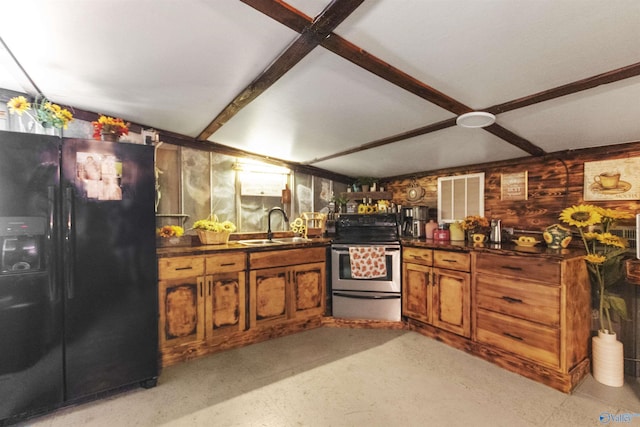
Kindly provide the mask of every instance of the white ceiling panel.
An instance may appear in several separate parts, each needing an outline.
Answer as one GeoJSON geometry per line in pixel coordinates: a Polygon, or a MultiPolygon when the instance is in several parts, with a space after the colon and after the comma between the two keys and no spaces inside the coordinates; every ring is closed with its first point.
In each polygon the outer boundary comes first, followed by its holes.
{"type": "Polygon", "coordinates": [[[446,129],[373,149],[312,164],[318,167],[353,176],[388,177],[463,165],[469,165],[525,157],[526,153],[481,129],[468,129],[456,127],[446,129]]]}
{"type": "MultiPolygon", "coordinates": [[[[53,101],[81,110],[112,115],[129,121],[196,138],[222,111],[225,122],[208,140],[262,155],[312,165],[345,175],[395,176],[527,156],[508,142],[509,132],[500,139],[482,130],[467,130],[455,127],[314,164],[314,160],[452,118],[454,114],[426,101],[428,85],[454,100],[448,108],[461,111],[455,100],[475,110],[503,103],[627,67],[624,80],[499,114],[496,123],[549,153],[640,140],[640,39],[640,0],[366,0],[339,25],[339,14],[327,14],[339,37],[323,39],[328,48],[368,65],[373,73],[322,47],[316,48],[271,86],[251,85],[270,67],[283,65],[276,60],[300,35],[286,26],[313,19],[334,2],[330,0],[290,0],[288,9],[279,2],[257,2],[262,13],[238,0],[115,0],[108,2],[69,0],[22,0],[3,3],[0,36],[20,64],[0,48],[0,88],[36,95],[38,89],[53,101]],[[239,94],[259,95],[245,106],[242,101],[225,110],[239,94]],[[406,83],[407,91],[384,79],[406,83]],[[20,65],[36,85],[20,72],[20,65]]],[[[317,28],[310,28],[302,43],[313,44],[317,28]]]]}
{"type": "Polygon", "coordinates": [[[615,144],[640,140],[640,77],[635,77],[549,101],[499,115],[498,122],[520,135],[532,141],[547,152],[615,144]]]}
{"type": "Polygon", "coordinates": [[[64,0],[23,0],[3,5],[3,22],[0,35],[46,96],[58,102],[86,109],[120,116],[125,119],[191,136],[195,136],[298,35],[293,31],[238,1],[221,2],[150,0],[100,2],[64,0]]]}
{"type": "Polygon", "coordinates": [[[416,128],[455,116],[448,112],[359,68],[319,47],[313,51],[274,85],[235,116],[209,139],[222,144],[256,153],[288,160],[303,162],[361,145],[371,141],[416,128]]]}
{"type": "Polygon", "coordinates": [[[640,0],[603,1],[599,0],[489,0],[480,1],[460,0],[397,0],[389,1],[367,1],[339,26],[335,32],[353,43],[399,68],[405,72],[475,109],[487,107],[618,68],[640,61],[640,0]]]}

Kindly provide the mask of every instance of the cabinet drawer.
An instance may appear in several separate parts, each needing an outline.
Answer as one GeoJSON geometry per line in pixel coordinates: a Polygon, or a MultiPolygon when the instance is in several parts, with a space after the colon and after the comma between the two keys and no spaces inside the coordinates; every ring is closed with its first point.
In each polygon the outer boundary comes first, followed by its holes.
{"type": "Polygon", "coordinates": [[[559,353],[559,330],[519,319],[479,309],[477,319],[477,342],[485,343],[502,349],[527,359],[541,363],[554,368],[559,368],[560,364],[559,353]]]}
{"type": "Polygon", "coordinates": [[[456,270],[470,272],[470,254],[462,252],[443,251],[435,250],[434,253],[434,266],[436,267],[456,270]]]}
{"type": "Polygon", "coordinates": [[[403,249],[403,261],[412,263],[416,264],[420,264],[430,266],[433,264],[433,250],[429,249],[423,249],[407,247],[403,249]]]}
{"type": "Polygon", "coordinates": [[[246,270],[246,253],[230,253],[228,254],[220,254],[207,256],[205,265],[207,274],[213,274],[227,272],[234,272],[246,270]]]}
{"type": "Polygon", "coordinates": [[[560,288],[556,286],[547,286],[523,280],[515,281],[509,278],[499,276],[476,273],[476,302],[478,307],[554,327],[560,326],[560,288]]]}
{"type": "Polygon", "coordinates": [[[194,277],[204,275],[204,265],[205,267],[204,257],[170,257],[166,258],[160,258],[158,261],[159,270],[158,271],[159,279],[165,280],[194,277]]]}
{"type": "Polygon", "coordinates": [[[477,255],[476,264],[476,272],[483,272],[519,278],[526,278],[528,279],[559,284],[561,275],[561,266],[560,262],[538,257],[512,256],[482,253],[477,255]]]}
{"type": "Polygon", "coordinates": [[[250,253],[250,270],[275,267],[283,266],[295,265],[326,261],[326,247],[314,247],[310,248],[300,249],[280,250],[250,253]]]}

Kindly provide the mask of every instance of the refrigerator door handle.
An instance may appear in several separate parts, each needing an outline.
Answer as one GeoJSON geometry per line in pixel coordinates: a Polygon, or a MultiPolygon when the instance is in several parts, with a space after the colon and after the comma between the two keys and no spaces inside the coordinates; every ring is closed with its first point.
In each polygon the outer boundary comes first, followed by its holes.
{"type": "Polygon", "coordinates": [[[64,278],[67,295],[67,299],[74,299],[74,275],[73,270],[74,250],[73,231],[74,233],[73,203],[73,188],[69,186],[65,188],[65,207],[64,240],[64,278]]]}
{"type": "Polygon", "coordinates": [[[45,258],[45,265],[49,272],[48,276],[49,284],[48,282],[50,301],[57,301],[56,282],[57,264],[53,258],[55,253],[54,246],[55,208],[55,186],[48,186],[48,190],[47,221],[45,258]]]}

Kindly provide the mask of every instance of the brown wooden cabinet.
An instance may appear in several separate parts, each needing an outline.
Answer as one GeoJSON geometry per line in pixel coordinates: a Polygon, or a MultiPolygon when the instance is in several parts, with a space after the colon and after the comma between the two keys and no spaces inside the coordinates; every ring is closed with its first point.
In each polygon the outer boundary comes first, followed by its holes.
{"type": "Polygon", "coordinates": [[[205,265],[203,257],[187,257],[160,258],[159,263],[159,345],[161,350],[168,347],[196,342],[204,339],[204,301],[203,297],[205,265]]]}
{"type": "Polygon", "coordinates": [[[584,260],[580,257],[568,259],[484,253],[476,253],[475,258],[474,291],[474,340],[500,352],[501,357],[495,359],[523,375],[539,380],[564,391],[570,391],[581,377],[588,366],[588,344],[590,333],[590,291],[584,260]]]}
{"type": "Polygon", "coordinates": [[[292,319],[300,319],[311,316],[320,315],[324,312],[325,303],[326,249],[322,247],[251,253],[249,278],[250,286],[250,328],[276,325],[292,319]]]}
{"type": "Polygon", "coordinates": [[[205,268],[206,272],[205,283],[205,338],[212,339],[245,330],[246,320],[246,294],[245,290],[246,262],[246,253],[235,253],[233,254],[222,254],[210,255],[205,258],[205,268]]]}
{"type": "Polygon", "coordinates": [[[471,334],[470,309],[470,253],[406,247],[403,251],[403,315],[432,325],[438,328],[469,338],[471,334]]]}
{"type": "Polygon", "coordinates": [[[246,329],[246,288],[245,284],[246,268],[246,253],[228,253],[227,254],[169,257],[159,258],[159,345],[162,364],[166,366],[176,360],[183,360],[193,354],[206,354],[212,346],[222,342],[231,334],[240,333],[246,329]]]}

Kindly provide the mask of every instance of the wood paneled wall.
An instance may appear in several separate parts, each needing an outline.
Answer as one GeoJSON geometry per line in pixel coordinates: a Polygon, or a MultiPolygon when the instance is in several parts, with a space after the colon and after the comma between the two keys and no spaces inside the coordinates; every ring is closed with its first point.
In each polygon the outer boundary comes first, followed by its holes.
{"type": "MultiPolygon", "coordinates": [[[[437,171],[391,179],[381,184],[393,193],[393,201],[404,206],[417,205],[426,205],[432,208],[437,208],[437,177],[448,176],[485,172],[485,217],[502,219],[503,226],[526,230],[542,230],[549,225],[559,222],[558,216],[565,207],[583,202],[584,162],[640,157],[640,141],[630,143],[587,149],[565,151],[547,155],[543,157],[527,158],[437,171]],[[501,173],[514,173],[528,171],[528,200],[518,201],[501,201],[501,173]],[[417,202],[409,203],[406,198],[406,189],[414,178],[425,191],[425,195],[417,202]]],[[[640,213],[640,205],[636,199],[631,201],[601,201],[587,202],[599,206],[622,209],[635,213],[640,213]]],[[[632,186],[640,186],[640,182],[632,182],[632,186]]]]}

